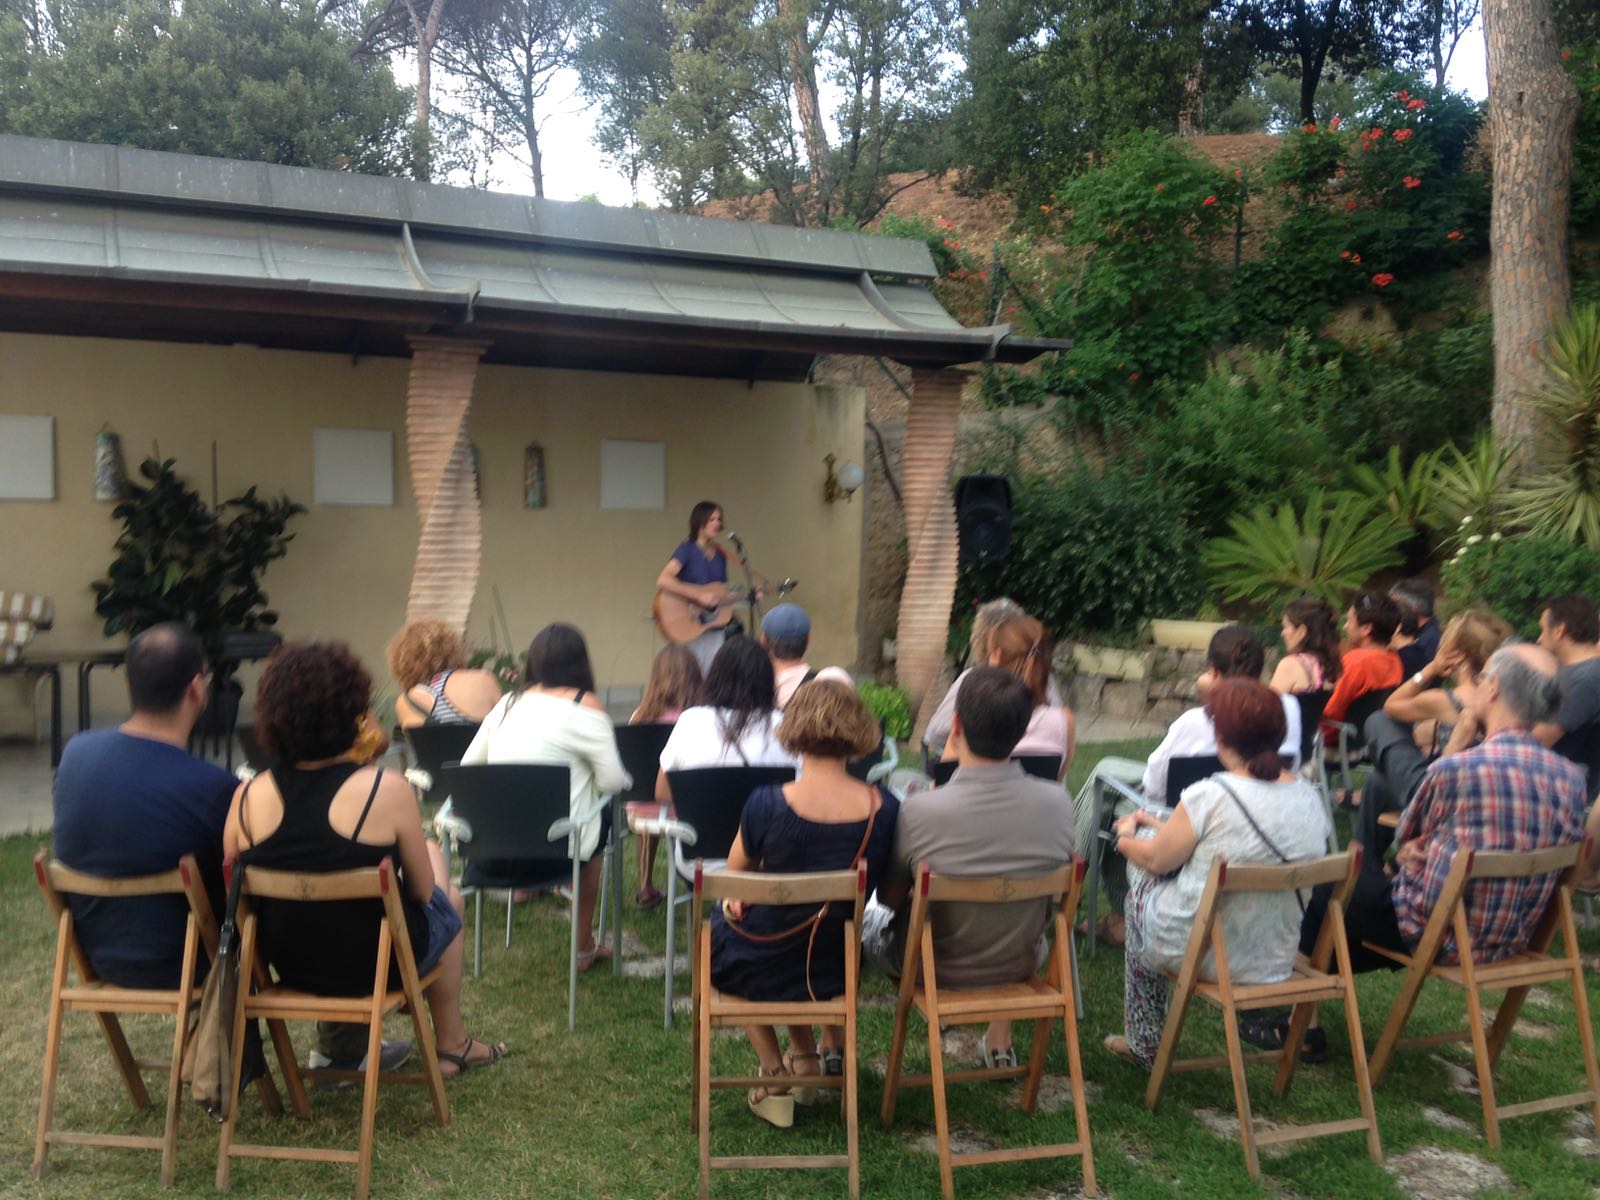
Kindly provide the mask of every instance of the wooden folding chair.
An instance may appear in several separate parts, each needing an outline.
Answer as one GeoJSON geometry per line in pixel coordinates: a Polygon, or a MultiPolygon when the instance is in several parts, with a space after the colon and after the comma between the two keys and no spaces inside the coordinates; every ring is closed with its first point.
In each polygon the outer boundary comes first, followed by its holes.
{"type": "Polygon", "coordinates": [[[1074,1156],[1081,1157],[1085,1195],[1097,1195],[1068,958],[1071,931],[1081,893],[1086,863],[1079,855],[1071,863],[1040,877],[959,879],[932,874],[925,863],[918,868],[880,1113],[883,1126],[892,1125],[900,1089],[932,1085],[942,1195],[947,1200],[954,1196],[953,1167],[1074,1156]],[[999,986],[941,991],[937,982],[929,906],[940,902],[1003,903],[1060,896],[1045,975],[999,986]],[[946,1084],[979,1080],[1025,1078],[1020,1109],[1030,1113],[1035,1109],[1046,1061],[1051,1024],[1059,1018],[1064,1028],[1077,1140],[1069,1143],[965,1153],[951,1152],[946,1084]],[[945,1070],[940,1027],[946,1025],[1032,1019],[1035,1025],[1028,1066],[945,1070]],[[926,1022],[930,1059],[930,1074],[902,1075],[909,1014],[913,1006],[926,1022]]]}
{"type": "MultiPolygon", "coordinates": [[[[217,1156],[216,1189],[229,1190],[232,1158],[241,1157],[357,1164],[356,1200],[366,1200],[369,1190],[378,1081],[427,1085],[439,1124],[449,1124],[450,1114],[432,1030],[422,992],[438,978],[442,966],[418,978],[392,859],[386,858],[375,868],[320,874],[246,868],[239,902],[240,968],[255,980],[253,988],[240,987],[234,1017],[234,1078],[240,1072],[246,1021],[326,1020],[370,1026],[364,1071],[307,1071],[316,1078],[362,1080],[363,1092],[358,1148],[354,1150],[238,1143],[234,1141],[238,1105],[232,1107],[222,1127],[217,1156]],[[266,959],[258,958],[257,917],[248,904],[251,898],[281,901],[325,902],[369,899],[381,901],[385,913],[380,924],[372,992],[363,996],[320,996],[265,981],[266,959]],[[424,1070],[421,1074],[386,1073],[380,1069],[382,1021],[404,1004],[410,1013],[424,1070]],[[398,965],[402,987],[391,992],[388,985],[391,960],[398,965]]],[[[281,1065],[299,1111],[306,1097],[299,1069],[292,1057],[281,1065]]]]}
{"type": "Polygon", "coordinates": [[[1398,996],[1371,1058],[1373,1083],[1381,1082],[1398,1047],[1471,1041],[1489,1146],[1500,1147],[1500,1119],[1587,1105],[1593,1117],[1596,1137],[1600,1137],[1600,1078],[1571,900],[1572,890],[1587,851],[1586,841],[1531,852],[1458,850],[1415,953],[1409,956],[1367,943],[1367,947],[1405,966],[1406,972],[1398,996]],[[1532,986],[1564,979],[1570,981],[1588,1088],[1584,1091],[1507,1105],[1497,1104],[1492,1071],[1532,986]],[[1489,963],[1475,963],[1466,909],[1469,885],[1477,881],[1524,879],[1561,871],[1555,894],[1522,953],[1489,963]],[[1461,989],[1466,995],[1468,1029],[1412,1039],[1399,1038],[1426,979],[1435,978],[1461,989]],[[1491,1028],[1484,1030],[1482,991],[1505,990],[1491,1028]],[[1456,935],[1458,964],[1450,965],[1436,961],[1448,930],[1456,935]],[[1563,937],[1564,953],[1558,958],[1549,952],[1557,930],[1563,937]]]}
{"type": "MultiPolygon", "coordinates": [[[[166,1187],[174,1183],[182,1059],[189,1034],[191,1008],[199,1005],[200,989],[195,982],[200,945],[215,957],[218,929],[193,856],[185,854],[175,869],[155,875],[107,879],[76,871],[50,859],[42,848],[33,861],[43,898],[57,922],[58,932],[43,1067],[43,1082],[32,1170],[37,1176],[46,1168],[49,1145],[58,1144],[161,1150],[160,1182],[166,1187]],[[189,905],[178,986],[172,990],[123,988],[99,979],[77,937],[65,894],[115,899],[169,894],[184,895],[189,905]],[[168,1073],[165,1121],[161,1137],[58,1130],[52,1127],[64,1018],[70,1011],[93,1012],[100,1023],[115,1063],[137,1111],[152,1103],[139,1072],[160,1070],[168,1073]],[[134,1057],[117,1016],[135,1013],[172,1015],[175,1025],[171,1060],[141,1060],[134,1057]],[[76,988],[68,984],[69,962],[80,977],[76,988]]],[[[277,1091],[268,1077],[260,1093],[264,1105],[281,1112],[277,1091]]]]}
{"type": "Polygon", "coordinates": [[[860,1196],[856,1007],[859,972],[861,921],[866,898],[866,865],[861,862],[854,870],[793,874],[706,870],[699,860],[695,863],[691,912],[691,946],[693,1071],[691,1125],[699,1134],[699,1197],[707,1200],[712,1169],[846,1168],[850,1197],[860,1196]],[[771,1076],[714,1076],[711,1072],[711,1034],[714,1027],[753,1025],[831,1025],[844,1027],[843,1074],[805,1076],[806,1087],[841,1089],[848,1151],[842,1155],[711,1156],[710,1150],[710,1090],[773,1086],[771,1076]],[[770,905],[852,904],[845,928],[845,992],[833,999],[773,1002],[749,1001],[724,994],[711,985],[710,925],[704,904],[727,899],[770,905]]]}
{"type": "Polygon", "coordinates": [[[1364,1131],[1371,1160],[1379,1163],[1382,1157],[1343,914],[1359,874],[1363,853],[1358,843],[1343,852],[1317,859],[1279,865],[1230,865],[1221,856],[1213,861],[1174,992],[1146,1094],[1146,1107],[1156,1109],[1170,1073],[1227,1066],[1231,1069],[1246,1167],[1251,1180],[1260,1180],[1257,1146],[1364,1131]],[[1304,1035],[1319,1001],[1343,1001],[1362,1116],[1264,1132],[1255,1127],[1245,1073],[1245,1061],[1278,1061],[1273,1094],[1285,1096],[1292,1081],[1304,1035]],[[1297,961],[1289,978],[1275,983],[1237,985],[1233,982],[1219,908],[1227,895],[1294,891],[1323,884],[1337,884],[1309,961],[1297,961]],[[1227,1055],[1177,1060],[1175,1056],[1189,1003],[1196,993],[1222,1009],[1227,1055]],[[1243,1053],[1238,1028],[1239,1012],[1287,1005],[1294,1006],[1288,1033],[1281,1050],[1243,1053]],[[1216,982],[1201,980],[1200,971],[1208,955],[1214,955],[1216,982]],[[1337,958],[1336,970],[1329,974],[1330,960],[1337,958]]]}

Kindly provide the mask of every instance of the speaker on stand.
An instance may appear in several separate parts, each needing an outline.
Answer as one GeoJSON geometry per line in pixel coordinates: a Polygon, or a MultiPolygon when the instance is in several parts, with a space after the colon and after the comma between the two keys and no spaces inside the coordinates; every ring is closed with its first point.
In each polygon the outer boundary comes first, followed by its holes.
{"type": "Polygon", "coordinates": [[[1005,477],[991,474],[976,474],[962,477],[956,484],[955,496],[960,562],[987,565],[1003,561],[1009,553],[1011,538],[1011,489],[1005,477]]]}

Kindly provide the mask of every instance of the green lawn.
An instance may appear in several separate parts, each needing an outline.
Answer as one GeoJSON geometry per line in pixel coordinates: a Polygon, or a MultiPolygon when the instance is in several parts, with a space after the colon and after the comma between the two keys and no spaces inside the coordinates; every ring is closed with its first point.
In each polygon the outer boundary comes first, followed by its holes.
{"type": "MultiPolygon", "coordinates": [[[[487,936],[485,975],[468,985],[467,1014],[473,1032],[509,1041],[513,1055],[494,1067],[450,1084],[454,1124],[434,1126],[422,1089],[387,1088],[379,1107],[373,1194],[493,1197],[679,1197],[695,1192],[695,1144],[687,1126],[689,1041],[683,1018],[671,1032],[661,1029],[661,982],[595,973],[580,980],[579,1031],[566,1033],[564,906],[547,897],[518,908],[513,947],[487,936]]],[[[1144,1075],[1105,1053],[1100,1038],[1121,1024],[1121,954],[1103,949],[1084,963],[1083,1053],[1101,1189],[1115,1197],[1404,1196],[1386,1169],[1369,1163],[1359,1134],[1327,1139],[1264,1160],[1264,1185],[1249,1183],[1237,1145],[1210,1132],[1205,1120],[1234,1111],[1227,1074],[1204,1072],[1176,1077],[1156,1115],[1143,1108],[1144,1075]]],[[[0,1194],[72,1198],[159,1196],[155,1154],[57,1147],[45,1181],[29,1180],[53,932],[29,870],[38,839],[0,840],[0,1074],[0,1194]]],[[[1486,1194],[1589,1198],[1600,1184],[1600,1145],[1575,1141],[1565,1111],[1506,1122],[1504,1150],[1491,1154],[1479,1136],[1477,1100],[1452,1088],[1449,1065],[1471,1062],[1463,1049],[1406,1051],[1376,1096],[1385,1151],[1391,1159],[1426,1145],[1476,1156],[1502,1170],[1511,1187],[1486,1194]],[[1465,1132],[1431,1125],[1424,1108],[1467,1122],[1465,1132]]],[[[864,987],[861,1094],[863,1194],[872,1198],[937,1195],[936,1160],[916,1143],[932,1131],[932,1110],[926,1092],[902,1098],[895,1128],[883,1131],[876,1120],[890,1020],[888,982],[874,977],[864,987]]],[[[1496,1080],[1506,1101],[1582,1087],[1570,999],[1546,987],[1508,1047],[1496,1080]]],[[[135,1132],[157,1131],[159,1116],[129,1111],[92,1020],[69,1019],[59,1107],[64,1120],[135,1132]]],[[[1282,1123],[1308,1123],[1356,1113],[1342,1013],[1330,1008],[1330,1064],[1302,1069],[1287,1101],[1272,1100],[1268,1068],[1251,1068],[1257,1116],[1282,1123]]],[[[713,1143],[716,1153],[837,1152],[844,1146],[835,1108],[802,1109],[791,1132],[758,1127],[737,1093],[720,1092],[713,1103],[713,1143]]],[[[994,1083],[953,1089],[953,1122],[983,1139],[1040,1143],[1072,1140],[1071,1106],[1027,1117],[1004,1105],[1017,1089],[994,1083]]],[[[967,1168],[955,1177],[962,1198],[1074,1195],[1081,1178],[1075,1161],[967,1168]]],[[[346,1196],[354,1185],[352,1168],[242,1161],[233,1168],[234,1191],[255,1196],[346,1196]]],[[[722,1197],[845,1196],[843,1173],[718,1173],[712,1191],[722,1197]]],[[[207,1117],[185,1103],[177,1191],[197,1195],[211,1192],[216,1136],[207,1117]]],[[[354,1091],[316,1097],[306,1143],[353,1142],[359,1103],[354,1091]]],[[[1366,1035],[1374,1040],[1396,988],[1393,976],[1370,976],[1359,985],[1366,1035]]],[[[1462,1019],[1461,1001],[1443,990],[1425,992],[1413,1029],[1443,1031],[1462,1019]]],[[[269,1123],[251,1095],[245,1102],[239,1136],[252,1140],[296,1133],[292,1118],[269,1123]]],[[[1200,1005],[1191,1017],[1188,1050],[1221,1049],[1216,1012],[1200,1005]]],[[[628,909],[627,930],[658,952],[664,935],[664,917],[628,909]]],[[[719,1066],[744,1071],[752,1061],[741,1038],[716,1041],[719,1066]]],[[[136,1051],[156,1055],[169,1034],[153,1021],[135,1027],[136,1051]]],[[[1447,1164],[1428,1169],[1435,1196],[1451,1195],[1447,1164]]],[[[1084,755],[1145,752],[1150,744],[1090,747],[1084,755]]],[[[1057,1040],[1048,1070],[1063,1074],[1066,1055],[1057,1040]]],[[[503,906],[485,913],[490,931],[503,928],[503,906]]]]}

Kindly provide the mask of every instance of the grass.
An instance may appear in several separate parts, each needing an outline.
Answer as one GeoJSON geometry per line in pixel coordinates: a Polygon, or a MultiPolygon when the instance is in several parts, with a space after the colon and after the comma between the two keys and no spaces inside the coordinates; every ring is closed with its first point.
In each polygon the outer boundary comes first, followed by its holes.
{"type": "MultiPolygon", "coordinates": [[[[517,909],[513,947],[502,948],[503,908],[486,911],[485,974],[467,986],[466,1013],[473,1032],[509,1041],[512,1057],[449,1085],[454,1119],[445,1129],[432,1124],[423,1089],[391,1088],[381,1094],[373,1184],[375,1195],[647,1198],[693,1195],[697,1153],[688,1126],[689,1041],[684,1019],[661,1029],[661,980],[615,977],[603,969],[581,979],[578,1033],[565,1032],[565,927],[562,904],[543,898],[517,909]]],[[[1391,1174],[1367,1160],[1359,1134],[1318,1141],[1265,1160],[1263,1185],[1249,1183],[1237,1144],[1212,1134],[1197,1109],[1233,1114],[1232,1092],[1225,1071],[1176,1076],[1155,1115],[1142,1106],[1145,1075],[1107,1055],[1099,1039],[1121,1024],[1122,955],[1104,949],[1082,962],[1086,1009],[1081,1038],[1101,1189],[1120,1200],[1161,1197],[1396,1197],[1405,1195],[1391,1174]]],[[[56,1147],[44,1181],[29,1179],[53,933],[29,870],[38,838],[0,840],[0,1126],[0,1194],[67,1200],[160,1196],[154,1154],[56,1147]]],[[[1504,1195],[1591,1198],[1600,1182],[1600,1162],[1568,1147],[1569,1112],[1507,1121],[1502,1151],[1490,1152],[1480,1136],[1477,1100],[1453,1090],[1446,1063],[1470,1064],[1463,1049],[1405,1051],[1376,1097],[1385,1153],[1390,1159],[1427,1144],[1496,1162],[1512,1184],[1504,1195]],[[1425,1107],[1461,1118],[1471,1129],[1455,1133],[1427,1122],[1425,1107]]],[[[890,985],[877,976],[866,981],[860,1030],[863,1195],[890,1198],[936,1195],[937,1161],[914,1143],[933,1129],[928,1094],[908,1093],[890,1131],[876,1122],[882,1080],[870,1064],[887,1050],[890,985]]],[[[1578,1090],[1582,1076],[1569,998],[1551,986],[1523,1018],[1538,1027],[1514,1034],[1496,1077],[1504,1100],[1578,1090]]],[[[59,1111],[66,1124],[154,1133],[160,1116],[129,1109],[92,1020],[73,1016],[67,1026],[59,1111]]],[[[1267,1067],[1250,1069],[1257,1116],[1288,1124],[1332,1119],[1356,1113],[1342,1013],[1331,1009],[1329,1065],[1301,1069],[1289,1098],[1273,1100],[1267,1067]]],[[[713,1097],[713,1145],[716,1153],[840,1152],[844,1143],[834,1108],[805,1109],[787,1134],[756,1126],[736,1092],[713,1097]]],[[[1072,1140],[1071,1106],[1028,1117],[1002,1105],[1015,1088],[996,1084],[959,1086],[951,1091],[953,1124],[994,1141],[1036,1143],[1072,1140]]],[[[315,1095],[310,1124],[265,1119],[252,1095],[246,1099],[239,1128],[244,1139],[303,1138],[306,1144],[353,1144],[359,1100],[353,1092],[315,1095]]],[[[1076,1161],[966,1168],[956,1175],[962,1199],[1075,1195],[1081,1177],[1076,1161]]],[[[233,1166],[234,1192],[246,1196],[346,1196],[354,1186],[352,1168],[244,1161],[233,1166]]],[[[712,1182],[716,1197],[844,1196],[843,1172],[719,1173],[712,1182]]],[[[212,1191],[216,1130],[198,1109],[185,1102],[177,1193],[198,1196],[212,1191]]],[[[1416,1033],[1446,1030],[1463,1020],[1458,996],[1429,988],[1412,1022],[1416,1033]]],[[[1372,975],[1359,982],[1367,1039],[1374,1040],[1397,988],[1394,976],[1372,975]]],[[[1214,1052],[1223,1044],[1216,1011],[1200,1004],[1190,1016],[1186,1052],[1214,1052]]],[[[662,946],[665,918],[628,908],[626,928],[653,949],[662,946]]],[[[752,1062],[742,1038],[716,1041],[718,1069],[747,1070],[752,1062]]],[[[1100,753],[1145,754],[1150,742],[1089,747],[1075,767],[1073,785],[1100,753]]],[[[135,1050],[157,1055],[168,1033],[152,1020],[134,1026],[135,1050]]],[[[1048,1070],[1066,1071],[1058,1034],[1048,1070]]]]}

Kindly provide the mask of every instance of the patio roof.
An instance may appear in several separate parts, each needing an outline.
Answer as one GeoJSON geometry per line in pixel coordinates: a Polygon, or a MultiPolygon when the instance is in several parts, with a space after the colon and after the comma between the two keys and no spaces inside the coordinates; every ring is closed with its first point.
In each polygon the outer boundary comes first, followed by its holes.
{"type": "Polygon", "coordinates": [[[968,330],[948,315],[923,285],[937,274],[923,242],[555,201],[377,177],[4,135],[0,137],[0,330],[232,343],[350,353],[408,355],[407,334],[448,331],[492,340],[484,361],[754,379],[802,379],[818,353],[876,355],[923,367],[983,361],[1024,362],[1067,343],[1015,336],[1008,325],[968,330]]]}

